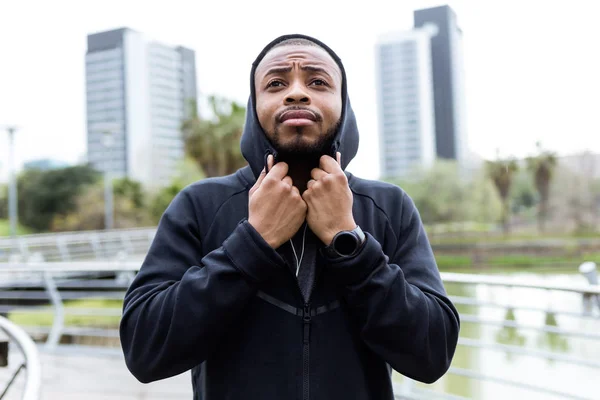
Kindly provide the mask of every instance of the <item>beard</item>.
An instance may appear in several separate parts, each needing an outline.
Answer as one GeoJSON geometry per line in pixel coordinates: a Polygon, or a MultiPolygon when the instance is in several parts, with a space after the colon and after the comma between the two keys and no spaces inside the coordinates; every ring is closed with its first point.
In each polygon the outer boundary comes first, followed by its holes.
{"type": "Polygon", "coordinates": [[[314,167],[319,165],[320,157],[324,155],[332,155],[328,153],[332,146],[337,132],[341,124],[341,118],[336,124],[326,131],[320,133],[318,139],[311,143],[305,143],[303,136],[303,131],[304,127],[296,127],[296,131],[297,135],[291,140],[286,143],[281,143],[281,136],[277,126],[273,132],[268,135],[271,139],[272,144],[278,154],[277,159],[290,165],[307,164],[314,167]]]}

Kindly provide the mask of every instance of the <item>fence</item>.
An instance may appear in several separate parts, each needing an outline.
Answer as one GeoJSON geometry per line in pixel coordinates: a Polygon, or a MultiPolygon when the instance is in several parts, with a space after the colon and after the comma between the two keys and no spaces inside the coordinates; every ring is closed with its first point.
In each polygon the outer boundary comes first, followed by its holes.
{"type": "MultiPolygon", "coordinates": [[[[591,376],[600,375],[600,310],[583,310],[583,296],[600,296],[600,288],[586,283],[568,285],[552,283],[534,282],[490,276],[447,273],[442,275],[453,301],[461,311],[462,330],[457,352],[466,351],[485,352],[486,356],[494,353],[552,362],[569,369],[576,368],[591,376]],[[585,341],[588,350],[581,355],[565,354],[559,350],[542,350],[521,345],[511,337],[515,330],[524,330],[569,340],[585,341]],[[469,325],[480,329],[495,329],[509,339],[501,342],[471,335],[469,325]],[[543,318],[519,318],[522,313],[536,314],[543,318]],[[546,303],[540,305],[539,299],[545,295],[546,303]],[[480,313],[480,309],[500,311],[480,313]],[[571,322],[565,323],[562,318],[568,318],[571,322]],[[454,290],[457,284],[461,290],[454,290]]],[[[116,261],[0,263],[0,276],[5,283],[0,291],[0,313],[7,315],[44,347],[57,351],[73,350],[81,346],[120,354],[118,343],[118,323],[121,313],[121,302],[125,291],[139,267],[139,262],[116,261]]],[[[561,384],[550,377],[537,380],[525,377],[507,377],[506,371],[495,370],[493,366],[462,365],[461,357],[457,357],[446,377],[434,385],[423,385],[399,376],[395,376],[395,389],[400,398],[412,399],[423,398],[458,399],[470,397],[444,388],[453,377],[486,386],[490,384],[521,391],[518,397],[529,398],[535,394],[563,399],[587,400],[597,398],[598,393],[588,392],[588,388],[565,382],[561,384]]]]}
{"type": "Polygon", "coordinates": [[[105,231],[90,231],[44,234],[25,235],[14,238],[0,238],[0,262],[24,262],[29,260],[48,261],[80,261],[98,259],[109,259],[113,258],[130,259],[135,256],[145,254],[155,234],[156,228],[141,228],[137,229],[111,230],[105,231]]]}

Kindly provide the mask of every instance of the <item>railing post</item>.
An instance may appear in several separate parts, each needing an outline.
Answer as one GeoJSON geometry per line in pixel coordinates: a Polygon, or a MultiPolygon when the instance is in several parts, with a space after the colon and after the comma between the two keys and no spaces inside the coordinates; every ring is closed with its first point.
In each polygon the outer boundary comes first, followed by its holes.
{"type": "MultiPolygon", "coordinates": [[[[598,275],[595,262],[588,261],[583,263],[579,267],[579,272],[587,279],[589,284],[594,286],[598,285],[598,275]]],[[[583,296],[583,302],[584,314],[591,315],[593,307],[593,300],[595,299],[600,312],[600,296],[592,294],[585,293],[583,296]]]]}
{"type": "Polygon", "coordinates": [[[97,232],[93,232],[90,236],[90,242],[96,259],[101,259],[101,248],[99,238],[97,232]]]}
{"type": "Polygon", "coordinates": [[[63,237],[59,235],[56,239],[58,249],[61,256],[62,261],[70,261],[70,255],[67,246],[63,237]]]}
{"type": "Polygon", "coordinates": [[[46,347],[52,350],[59,344],[63,329],[64,329],[64,306],[56,285],[49,271],[44,271],[44,280],[47,291],[54,309],[54,315],[52,327],[48,336],[46,343],[46,347]]]}

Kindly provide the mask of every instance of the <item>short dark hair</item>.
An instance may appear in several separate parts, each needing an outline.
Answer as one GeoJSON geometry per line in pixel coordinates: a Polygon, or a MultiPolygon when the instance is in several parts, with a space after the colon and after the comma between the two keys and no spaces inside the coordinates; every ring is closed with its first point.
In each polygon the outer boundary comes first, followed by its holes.
{"type": "Polygon", "coordinates": [[[320,45],[310,40],[303,38],[289,38],[278,43],[271,48],[271,50],[272,50],[279,47],[288,46],[309,46],[316,47],[320,48],[324,50],[320,45]]]}

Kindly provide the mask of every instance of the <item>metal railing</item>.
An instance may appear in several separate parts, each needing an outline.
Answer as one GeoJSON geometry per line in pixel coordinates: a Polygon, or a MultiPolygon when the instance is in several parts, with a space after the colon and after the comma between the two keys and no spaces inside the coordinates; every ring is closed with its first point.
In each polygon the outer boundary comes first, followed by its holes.
{"type": "Polygon", "coordinates": [[[140,228],[138,229],[128,229],[101,231],[89,231],[43,234],[24,235],[13,238],[0,238],[0,262],[25,262],[31,259],[41,261],[77,261],[99,259],[111,259],[116,257],[125,259],[146,254],[157,228],[140,228]]]}
{"type": "MultiPolygon", "coordinates": [[[[120,354],[118,324],[121,314],[121,303],[126,290],[140,265],[139,261],[108,261],[0,263],[0,306],[0,313],[6,313],[47,350],[64,351],[82,346],[120,354]],[[45,319],[47,323],[35,322],[34,315],[50,317],[45,319]],[[81,304],[81,301],[96,299],[104,304],[81,304]]],[[[600,357],[596,358],[528,347],[513,343],[503,343],[465,335],[465,326],[471,325],[488,329],[510,331],[516,329],[561,337],[570,340],[585,341],[600,356],[600,308],[586,311],[579,301],[588,296],[600,296],[600,287],[588,284],[583,281],[579,284],[559,284],[504,277],[450,273],[442,273],[442,277],[449,290],[450,297],[459,308],[469,308],[461,312],[462,330],[457,351],[468,349],[550,361],[589,370],[600,375],[600,357]],[[569,328],[537,319],[521,321],[517,318],[497,318],[505,313],[530,313],[582,321],[587,328],[569,328]],[[477,295],[482,288],[505,291],[500,295],[477,295]],[[516,290],[531,293],[517,301],[511,294],[516,290]],[[536,300],[541,292],[547,295],[548,303],[540,305],[536,300]],[[452,284],[466,288],[464,293],[452,293],[452,284]],[[559,295],[575,299],[563,307],[563,297],[555,298],[559,295]],[[479,313],[479,309],[496,310],[501,313],[479,313]]],[[[595,394],[583,395],[567,385],[559,390],[548,384],[537,384],[529,380],[506,377],[492,369],[467,368],[453,364],[448,372],[447,377],[456,376],[485,384],[490,383],[522,390],[526,398],[528,392],[565,399],[591,400],[595,394]]],[[[394,383],[399,398],[413,399],[422,398],[459,399],[466,397],[441,391],[433,385],[423,385],[407,379],[394,383]]]]}
{"type": "Polygon", "coordinates": [[[17,346],[23,355],[23,361],[12,375],[4,389],[0,395],[0,399],[4,398],[20,372],[24,369],[26,374],[25,379],[25,383],[22,396],[22,400],[39,400],[41,392],[41,365],[37,348],[35,343],[25,331],[21,328],[4,317],[0,316],[0,328],[17,346]]]}

